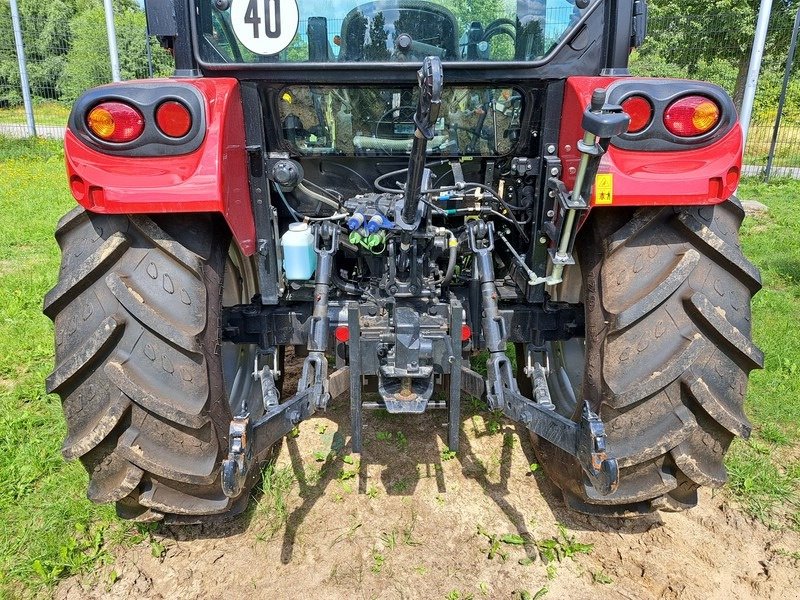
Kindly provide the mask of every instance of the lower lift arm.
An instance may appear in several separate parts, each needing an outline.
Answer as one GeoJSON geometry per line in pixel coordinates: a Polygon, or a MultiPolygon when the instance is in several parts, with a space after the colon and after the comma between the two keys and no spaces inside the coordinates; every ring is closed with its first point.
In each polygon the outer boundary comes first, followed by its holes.
{"type": "Polygon", "coordinates": [[[508,417],[523,424],[532,432],[578,458],[581,467],[595,489],[604,496],[615,490],[619,480],[617,460],[607,456],[605,431],[601,419],[590,409],[588,401],[584,402],[580,422],[575,422],[555,412],[543,371],[539,365],[534,369],[534,399],[525,398],[520,392],[515,379],[511,362],[505,351],[507,335],[502,317],[500,316],[492,255],[494,244],[493,224],[475,220],[469,226],[469,242],[479,276],[483,314],[482,327],[488,350],[486,392],[490,408],[501,411],[508,417]]]}
{"type": "Polygon", "coordinates": [[[229,453],[222,466],[222,488],[227,496],[234,497],[240,494],[252,466],[258,464],[261,454],[271,447],[303,420],[309,417],[318,409],[324,409],[330,399],[328,369],[326,354],[329,334],[328,298],[334,255],[338,247],[338,228],[322,222],[314,227],[315,249],[317,256],[313,311],[307,346],[309,353],[304,362],[297,393],[281,404],[269,401],[273,396],[275,386],[272,373],[266,368],[260,374],[264,398],[264,415],[252,422],[248,413],[234,416],[229,431],[229,453]]]}

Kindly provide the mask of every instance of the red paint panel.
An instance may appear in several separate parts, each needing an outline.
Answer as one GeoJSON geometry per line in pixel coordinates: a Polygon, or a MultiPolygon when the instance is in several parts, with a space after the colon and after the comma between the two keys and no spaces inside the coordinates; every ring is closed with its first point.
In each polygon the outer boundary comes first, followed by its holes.
{"type": "MultiPolygon", "coordinates": [[[[613,173],[613,206],[695,205],[720,203],[730,197],[738,185],[740,176],[743,146],[741,129],[738,123],[724,137],[704,147],[674,151],[641,151],[623,150],[612,145],[601,161],[599,173],[613,173]]],[[[575,177],[570,168],[577,170],[580,160],[576,142],[582,138],[581,119],[584,111],[590,102],[592,91],[599,87],[607,87],[620,78],[612,77],[569,77],[566,84],[560,137],[559,154],[563,167],[563,178],[568,189],[572,189],[575,177]]],[[[592,206],[596,202],[593,193],[592,206]]]]}
{"type": "MultiPolygon", "coordinates": [[[[181,82],[196,87],[205,98],[206,130],[203,142],[197,150],[185,155],[156,157],[135,157],[107,154],[86,145],[68,129],[65,136],[65,152],[70,188],[77,201],[89,211],[106,214],[218,212],[224,216],[241,250],[248,256],[255,252],[255,228],[250,198],[242,107],[237,79],[228,78],[205,78],[201,79],[172,79],[164,81],[173,84],[181,82]]],[[[124,90],[124,83],[114,87],[118,93],[124,90]]]]}

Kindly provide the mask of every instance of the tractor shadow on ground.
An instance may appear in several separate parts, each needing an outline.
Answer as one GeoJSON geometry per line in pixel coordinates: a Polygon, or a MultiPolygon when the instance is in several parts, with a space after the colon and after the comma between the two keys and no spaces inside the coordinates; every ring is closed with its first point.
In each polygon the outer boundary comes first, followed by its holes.
{"type": "MultiPolygon", "coordinates": [[[[512,476],[512,454],[514,450],[513,444],[506,442],[513,433],[513,425],[503,417],[501,428],[497,433],[502,434],[504,440],[499,461],[499,478],[497,482],[491,482],[489,475],[489,470],[483,460],[479,458],[473,446],[476,440],[471,440],[466,433],[465,426],[467,421],[471,421],[477,413],[468,411],[462,420],[459,454],[462,476],[475,480],[480,486],[486,496],[492,500],[514,526],[520,536],[529,539],[533,537],[523,512],[508,499],[509,493],[509,482],[512,476]]],[[[524,549],[529,559],[535,560],[537,555],[535,547],[525,544],[524,549]]],[[[523,449],[529,444],[526,439],[520,438],[523,449]]],[[[490,434],[476,434],[481,436],[490,434]]]]}
{"type": "MultiPolygon", "coordinates": [[[[459,463],[462,477],[476,481],[484,494],[495,503],[522,536],[532,536],[524,512],[510,500],[509,481],[520,476],[512,471],[514,444],[502,444],[496,477],[487,467],[487,457],[479,449],[482,436],[501,435],[503,440],[513,437],[518,439],[527,464],[538,463],[526,428],[501,417],[499,432],[474,432],[468,436],[467,427],[474,427],[474,417],[479,414],[485,417],[488,413],[470,407],[463,401],[459,453],[446,458],[447,430],[445,411],[433,411],[419,415],[391,415],[382,410],[364,412],[361,456],[352,454],[348,398],[344,396],[319,416],[324,417],[343,440],[340,446],[331,448],[331,453],[323,463],[315,462],[313,441],[287,436],[265,467],[286,457],[298,487],[299,504],[289,507],[284,523],[275,533],[282,532],[281,563],[291,562],[299,530],[318,501],[327,494],[334,498],[338,495],[352,492],[369,496],[379,478],[383,494],[413,497],[423,479],[434,479],[438,493],[446,493],[448,486],[442,460],[454,460],[459,463]],[[357,470],[356,477],[343,479],[342,471],[357,470]],[[352,455],[360,464],[343,463],[342,457],[352,455]],[[311,466],[319,473],[311,480],[308,475],[311,466]],[[331,491],[330,486],[342,487],[331,491]]],[[[663,524],[657,513],[635,518],[609,518],[584,515],[567,508],[558,488],[540,470],[525,475],[530,481],[532,495],[538,490],[556,521],[573,530],[630,533],[642,533],[663,524]]],[[[246,510],[238,516],[198,524],[162,524],[158,532],[177,541],[229,538],[246,533],[258,527],[258,509],[264,498],[263,481],[258,481],[251,492],[246,510]]]]}
{"type": "MultiPolygon", "coordinates": [[[[527,464],[539,463],[532,446],[529,430],[501,415],[499,420],[504,441],[500,458],[499,481],[490,481],[488,469],[475,451],[474,444],[484,435],[493,435],[486,433],[468,436],[465,429],[471,419],[478,414],[487,415],[487,410],[467,409],[467,403],[462,402],[465,414],[462,420],[459,456],[464,477],[476,480],[484,492],[508,518],[521,536],[532,535],[520,507],[509,501],[509,483],[512,478],[519,478],[519,474],[512,472],[512,454],[515,450],[513,444],[504,442],[510,438],[518,439],[527,464]]],[[[659,516],[652,514],[634,518],[618,518],[600,517],[581,514],[567,507],[559,489],[551,482],[541,469],[524,475],[530,482],[532,495],[538,491],[546,503],[554,520],[572,530],[606,532],[642,533],[663,524],[659,516]]]]}
{"type": "Polygon", "coordinates": [[[334,428],[347,439],[342,447],[332,447],[330,456],[322,466],[322,474],[316,482],[309,482],[306,473],[309,463],[308,456],[315,448],[300,445],[305,442],[288,437],[285,442],[292,469],[299,488],[300,505],[292,507],[285,524],[280,561],[285,565],[291,561],[298,532],[317,502],[326,495],[332,498],[354,492],[363,495],[370,495],[379,475],[383,490],[379,493],[391,496],[413,496],[421,480],[428,477],[433,477],[440,492],[447,491],[436,437],[446,440],[446,428],[441,425],[440,411],[421,415],[390,415],[384,411],[364,411],[362,434],[362,451],[360,455],[352,453],[352,432],[350,422],[348,397],[342,397],[321,415],[333,422],[334,428]],[[342,458],[352,456],[354,463],[345,463],[342,458]],[[430,459],[435,462],[419,464],[418,459],[430,459]]]}
{"type": "MultiPolygon", "coordinates": [[[[530,474],[534,477],[542,497],[548,505],[554,519],[565,526],[570,530],[608,533],[608,532],[640,534],[662,526],[665,524],[657,512],[634,517],[607,517],[584,514],[576,511],[567,506],[559,488],[539,469],[535,474],[530,474]]],[[[539,463],[531,443],[529,431],[523,425],[515,424],[513,426],[519,438],[522,442],[522,449],[529,463],[539,463]]]]}

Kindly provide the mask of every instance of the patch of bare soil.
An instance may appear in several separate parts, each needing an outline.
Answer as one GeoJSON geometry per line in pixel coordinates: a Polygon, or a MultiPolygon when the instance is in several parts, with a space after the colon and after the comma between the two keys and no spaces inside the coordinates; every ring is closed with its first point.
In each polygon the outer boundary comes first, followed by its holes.
{"type": "Polygon", "coordinates": [[[276,460],[276,480],[291,478],[283,519],[271,493],[255,493],[248,513],[227,523],[197,526],[161,526],[154,535],[166,552],[156,558],[148,542],[118,551],[114,564],[88,576],[64,581],[56,591],[57,599],[130,599],[329,598],[333,599],[386,598],[460,599],[537,597],[552,598],[704,599],[796,598],[800,587],[798,563],[787,554],[800,550],[800,537],[794,532],[772,531],[744,516],[719,494],[703,493],[699,507],[688,512],[653,515],[637,519],[611,520],[586,517],[567,510],[556,490],[539,471],[530,473],[530,464],[535,461],[525,430],[465,407],[460,453],[455,458],[446,452],[446,416],[443,411],[405,418],[370,412],[365,413],[364,450],[359,464],[345,462],[349,444],[325,463],[318,462],[331,448],[350,441],[348,404],[342,399],[326,413],[301,424],[299,437],[285,439],[276,460]],[[547,564],[536,543],[556,554],[575,554],[547,564]],[[566,537],[559,533],[559,523],[567,527],[566,537]]]}

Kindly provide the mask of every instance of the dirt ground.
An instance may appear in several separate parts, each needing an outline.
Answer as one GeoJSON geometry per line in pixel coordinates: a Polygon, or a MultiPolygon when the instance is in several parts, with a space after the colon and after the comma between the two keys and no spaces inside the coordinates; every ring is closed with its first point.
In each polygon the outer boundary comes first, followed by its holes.
{"type": "Polygon", "coordinates": [[[403,599],[558,598],[695,599],[800,598],[800,569],[791,554],[800,550],[800,535],[790,531],[773,531],[745,516],[720,493],[703,492],[699,506],[689,512],[652,515],[638,519],[606,520],[571,513],[541,471],[530,472],[534,458],[526,433],[504,420],[496,421],[465,401],[460,453],[453,458],[446,450],[446,414],[442,411],[406,418],[366,412],[363,454],[349,459],[349,417],[346,397],[321,415],[301,424],[299,437],[285,439],[277,458],[272,485],[267,493],[256,493],[247,513],[226,524],[159,527],[148,541],[118,551],[114,563],[93,574],[64,581],[55,592],[58,599],[199,599],[260,598],[403,599]],[[571,556],[547,563],[537,544],[571,556]]]}

